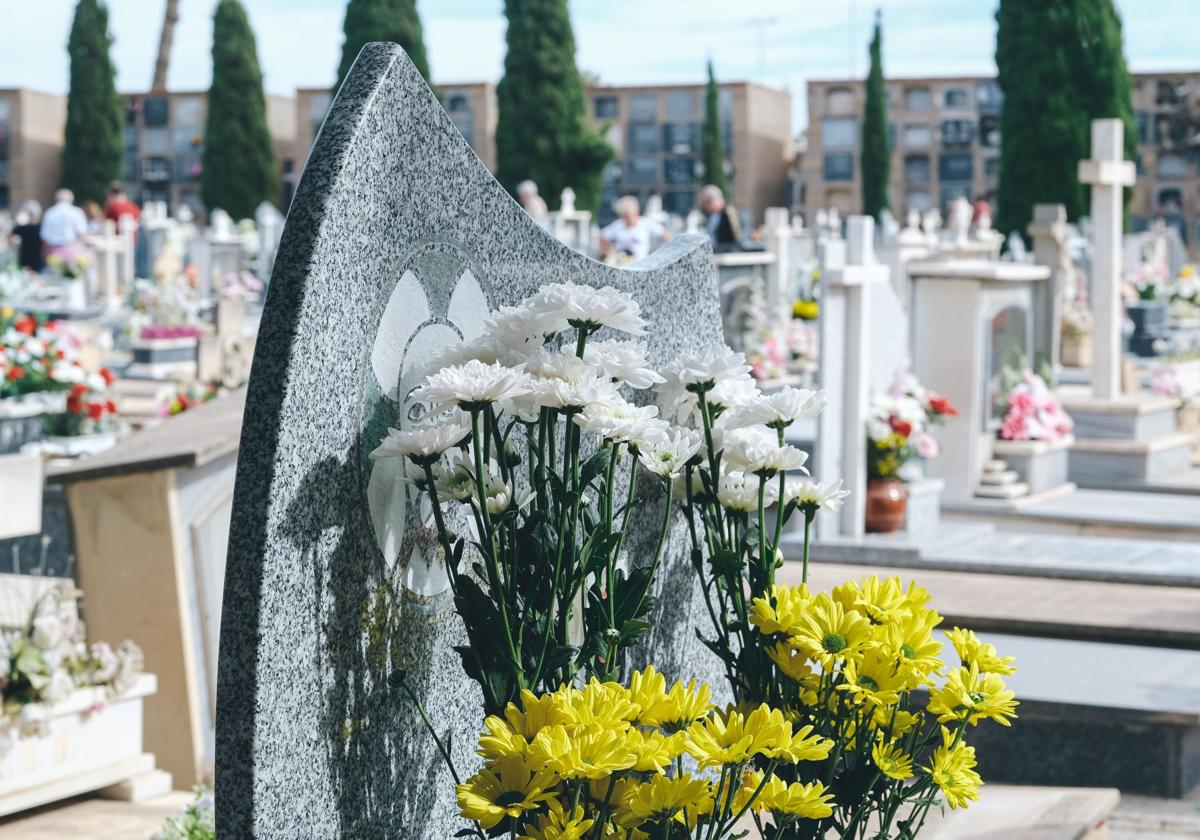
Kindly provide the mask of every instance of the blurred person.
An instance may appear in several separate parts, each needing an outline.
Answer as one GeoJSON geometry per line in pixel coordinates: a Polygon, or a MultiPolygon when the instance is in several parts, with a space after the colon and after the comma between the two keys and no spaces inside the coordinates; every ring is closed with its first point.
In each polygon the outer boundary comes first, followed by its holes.
{"type": "Polygon", "coordinates": [[[103,209],[100,204],[93,200],[89,200],[83,203],[83,210],[87,220],[87,234],[101,234],[104,230],[105,215],[103,209]]]}
{"type": "Polygon", "coordinates": [[[613,253],[625,254],[637,261],[648,255],[651,251],[656,239],[661,242],[670,240],[670,234],[658,223],[641,215],[638,198],[627,194],[616,201],[614,207],[618,218],[601,230],[600,249],[601,255],[606,256],[613,253]]]}
{"type": "Polygon", "coordinates": [[[724,252],[742,249],[740,221],[734,208],[726,202],[723,192],[717,185],[708,184],[700,191],[698,204],[706,216],[706,228],[711,240],[715,252],[724,252]]]}
{"type": "Polygon", "coordinates": [[[74,195],[71,190],[63,188],[55,192],[55,204],[43,214],[40,229],[40,235],[46,246],[52,249],[75,244],[87,231],[87,219],[83,210],[74,204],[74,195]]]}
{"type": "Polygon", "coordinates": [[[548,217],[548,208],[545,202],[538,193],[538,186],[531,180],[525,180],[518,184],[516,190],[518,200],[529,216],[540,224],[544,224],[548,217]]]}
{"type": "Polygon", "coordinates": [[[37,201],[29,200],[22,205],[15,219],[16,225],[12,231],[13,237],[18,241],[17,254],[18,262],[21,267],[39,273],[45,269],[45,257],[43,241],[40,232],[42,209],[37,201]]]}
{"type": "Polygon", "coordinates": [[[114,222],[119,230],[121,217],[130,216],[135,222],[140,220],[141,211],[136,203],[131,200],[119,183],[114,182],[108,188],[104,211],[105,218],[114,222]]]}

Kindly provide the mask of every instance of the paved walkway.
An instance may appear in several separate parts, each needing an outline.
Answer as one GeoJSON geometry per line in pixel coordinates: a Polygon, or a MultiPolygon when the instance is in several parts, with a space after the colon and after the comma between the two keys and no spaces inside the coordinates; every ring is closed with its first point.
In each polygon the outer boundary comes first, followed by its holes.
{"type": "MultiPolygon", "coordinates": [[[[840,564],[817,561],[811,565],[810,583],[822,590],[871,572],[900,576],[906,580],[919,580],[931,593],[935,607],[946,617],[946,625],[959,624],[983,631],[1047,638],[1200,650],[1200,589],[1179,587],[1051,579],[1011,574],[997,575],[934,570],[926,568],[840,564]]],[[[780,573],[781,582],[794,583],[800,580],[800,564],[788,561],[780,573]]]]}
{"type": "Polygon", "coordinates": [[[80,797],[0,819],[0,840],[148,840],[160,829],[167,818],[175,814],[194,798],[191,793],[174,792],[168,795],[137,803],[133,803],[89,797],[80,797]]]}
{"type": "MultiPolygon", "coordinates": [[[[1200,587],[1200,532],[1193,542],[1153,539],[1064,535],[1020,530],[998,530],[986,525],[945,522],[934,537],[915,544],[902,535],[871,535],[859,540],[836,539],[814,546],[813,557],[850,564],[905,565],[917,568],[1099,581],[1200,587]]],[[[800,534],[788,534],[783,548],[788,559],[798,559],[803,548],[800,534]]]]}

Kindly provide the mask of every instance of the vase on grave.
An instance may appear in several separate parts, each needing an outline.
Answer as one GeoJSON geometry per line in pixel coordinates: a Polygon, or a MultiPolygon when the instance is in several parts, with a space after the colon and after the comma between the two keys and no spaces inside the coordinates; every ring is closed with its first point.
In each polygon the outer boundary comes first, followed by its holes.
{"type": "Polygon", "coordinates": [[[907,488],[903,482],[894,478],[869,479],[867,486],[865,513],[865,530],[869,533],[890,533],[896,531],[904,524],[907,504],[907,488]]]}
{"type": "Polygon", "coordinates": [[[1061,362],[1065,367],[1084,368],[1090,368],[1093,356],[1093,337],[1091,333],[1070,333],[1064,332],[1061,338],[1060,348],[1061,352],[1061,362]]]}
{"type": "Polygon", "coordinates": [[[1126,311],[1134,326],[1134,330],[1129,340],[1129,350],[1140,357],[1153,357],[1161,355],[1166,351],[1169,341],[1167,325],[1167,304],[1154,300],[1140,300],[1127,306],[1126,311]]]}
{"type": "Polygon", "coordinates": [[[18,452],[25,444],[35,442],[41,439],[43,426],[42,417],[46,405],[34,395],[22,395],[24,396],[0,398],[0,455],[18,452]]]}

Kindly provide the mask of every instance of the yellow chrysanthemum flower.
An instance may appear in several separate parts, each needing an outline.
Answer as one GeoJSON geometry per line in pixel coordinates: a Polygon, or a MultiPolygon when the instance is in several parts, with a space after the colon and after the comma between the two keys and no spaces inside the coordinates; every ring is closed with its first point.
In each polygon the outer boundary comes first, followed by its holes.
{"type": "Polygon", "coordinates": [[[751,770],[744,773],[741,787],[735,794],[733,806],[734,813],[742,811],[749,805],[750,810],[760,813],[767,812],[805,818],[818,819],[830,816],[832,796],[821,783],[787,783],[773,775],[764,780],[764,772],[757,770],[751,770]]]}
{"type": "Polygon", "coordinates": [[[892,707],[890,708],[876,708],[874,715],[874,721],[877,728],[894,738],[898,738],[906,734],[915,726],[923,724],[924,717],[921,712],[908,712],[892,707]]]}
{"type": "Polygon", "coordinates": [[[902,619],[887,625],[883,638],[885,647],[897,652],[901,670],[919,679],[939,670],[945,665],[940,657],[942,645],[933,635],[933,630],[942,620],[941,616],[932,610],[917,609],[902,619]]]}
{"type": "Polygon", "coordinates": [[[942,792],[951,808],[955,809],[968,806],[970,802],[978,799],[982,779],[974,769],[976,761],[974,748],[960,741],[956,744],[953,734],[949,730],[943,729],[943,745],[937,748],[931,757],[930,764],[925,768],[934,782],[942,792]]]}
{"type": "Polygon", "coordinates": [[[845,610],[859,612],[874,624],[887,624],[910,614],[908,602],[898,577],[881,580],[875,575],[865,577],[860,581],[849,581],[833,589],[832,596],[845,610]]]}
{"type": "Polygon", "coordinates": [[[565,780],[594,779],[632,768],[639,757],[629,746],[625,730],[615,729],[584,728],[556,725],[543,728],[534,739],[529,748],[528,759],[530,767],[551,771],[565,780]]]}
{"type": "Polygon", "coordinates": [[[869,650],[860,659],[847,661],[843,669],[843,682],[837,685],[837,689],[846,692],[854,702],[871,704],[877,706],[889,706],[898,703],[900,694],[906,687],[906,679],[898,672],[896,658],[878,650],[869,650]]]}
{"type": "Polygon", "coordinates": [[[685,773],[677,778],[656,776],[648,782],[631,788],[618,814],[618,820],[622,826],[632,828],[649,822],[658,823],[669,821],[679,822],[694,829],[700,816],[710,812],[713,806],[713,794],[708,783],[685,773]]]}
{"type": "Polygon", "coordinates": [[[814,689],[818,687],[819,679],[817,674],[811,669],[807,655],[802,651],[783,643],[778,643],[764,649],[769,658],[777,665],[782,673],[803,687],[814,689]]]}
{"type": "Polygon", "coordinates": [[[517,817],[527,811],[536,809],[554,795],[546,790],[556,782],[553,774],[541,771],[532,773],[521,759],[506,755],[487,765],[478,773],[456,788],[460,814],[466,819],[476,821],[485,829],[491,829],[507,817],[517,817]]]}
{"type": "Polygon", "coordinates": [[[532,740],[541,729],[547,726],[567,722],[568,718],[561,709],[558,694],[550,694],[539,697],[526,689],[521,690],[521,708],[510,702],[505,711],[505,718],[512,730],[520,735],[528,741],[532,740]]]}
{"type": "Polygon", "coordinates": [[[872,759],[879,771],[890,778],[898,780],[903,780],[913,777],[913,758],[902,750],[899,745],[894,742],[887,743],[881,737],[872,748],[872,759]]]}
{"type": "Polygon", "coordinates": [[[857,612],[849,612],[826,593],[821,593],[814,597],[791,638],[791,643],[807,653],[809,657],[820,662],[826,670],[832,669],[837,661],[857,656],[872,639],[872,628],[867,619],[857,612]]]}
{"type": "Polygon", "coordinates": [[[639,772],[651,772],[660,773],[684,752],[685,740],[683,733],[676,733],[669,736],[655,730],[644,732],[635,728],[626,733],[627,746],[637,757],[632,769],[639,772]]]}
{"type": "Polygon", "coordinates": [[[957,652],[964,667],[977,666],[980,672],[1007,675],[1015,673],[1018,669],[1013,665],[1015,657],[1000,657],[994,646],[979,639],[973,631],[956,627],[945,633],[957,652]]]}
{"type": "Polygon", "coordinates": [[[933,598],[927,589],[921,586],[914,581],[909,583],[908,587],[905,593],[905,599],[907,607],[912,611],[918,611],[924,609],[926,604],[933,598]]]}
{"type": "Polygon", "coordinates": [[[784,634],[789,636],[798,624],[811,598],[807,585],[793,587],[778,585],[773,586],[769,597],[759,597],[752,601],[749,617],[750,623],[764,635],[784,634]]]}
{"type": "Polygon", "coordinates": [[[704,717],[713,707],[711,690],[708,685],[691,680],[686,685],[678,681],[673,684],[669,692],[650,708],[643,707],[638,719],[643,725],[659,727],[669,732],[685,729],[694,722],[704,717]]]}
{"type": "Polygon", "coordinates": [[[484,723],[487,734],[480,736],[477,753],[486,760],[491,761],[504,756],[511,756],[520,757],[524,755],[528,746],[526,739],[513,728],[505,719],[493,715],[487,717],[484,723]]]}
{"type": "Polygon", "coordinates": [[[635,671],[631,674],[628,692],[629,699],[641,709],[643,714],[639,716],[639,720],[644,722],[643,716],[646,710],[651,709],[660,703],[666,700],[666,678],[651,665],[640,671],[635,671]]]}
{"type": "Polygon", "coordinates": [[[554,694],[558,701],[558,706],[569,724],[601,729],[628,728],[629,723],[637,719],[640,709],[631,699],[628,690],[616,683],[601,683],[594,678],[582,689],[563,688],[554,694]]]}
{"type": "Polygon", "coordinates": [[[594,819],[585,819],[584,809],[578,806],[568,814],[556,799],[549,802],[549,813],[538,817],[532,826],[525,826],[524,833],[519,836],[519,840],[583,840],[594,824],[594,819]]]}
{"type": "Polygon", "coordinates": [[[972,664],[969,668],[963,667],[950,672],[945,685],[932,691],[928,706],[929,712],[938,715],[938,720],[943,723],[955,720],[965,720],[975,726],[980,720],[989,719],[1006,726],[1011,725],[1010,719],[1016,718],[1015,709],[1018,704],[1013,691],[1006,689],[1000,676],[993,673],[981,673],[977,665],[972,664]]]}

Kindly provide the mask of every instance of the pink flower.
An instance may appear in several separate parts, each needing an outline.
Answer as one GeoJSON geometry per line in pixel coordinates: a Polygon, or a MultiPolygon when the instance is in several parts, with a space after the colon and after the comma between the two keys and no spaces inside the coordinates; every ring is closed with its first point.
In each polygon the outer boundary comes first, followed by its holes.
{"type": "Polygon", "coordinates": [[[916,449],[917,453],[922,459],[929,460],[937,458],[940,453],[940,447],[937,440],[931,435],[927,433],[921,433],[916,440],[916,449]]]}

